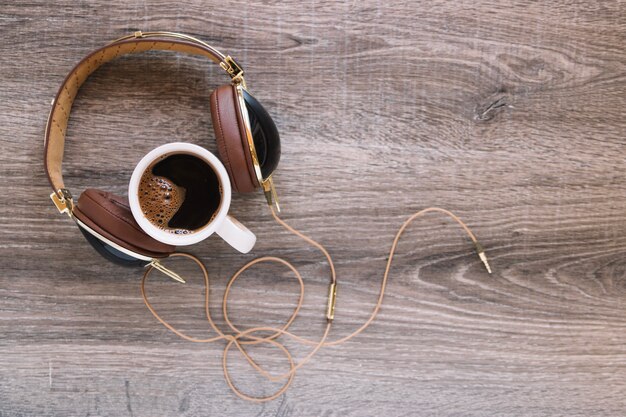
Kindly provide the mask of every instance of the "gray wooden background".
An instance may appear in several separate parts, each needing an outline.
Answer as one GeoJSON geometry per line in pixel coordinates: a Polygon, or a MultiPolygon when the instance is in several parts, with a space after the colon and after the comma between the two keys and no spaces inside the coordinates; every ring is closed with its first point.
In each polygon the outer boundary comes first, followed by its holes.
{"type": "MultiPolygon", "coordinates": [[[[626,412],[626,164],[623,157],[626,129],[626,5],[621,1],[400,2],[202,1],[5,1],[0,4],[0,168],[3,191],[0,212],[0,416],[268,416],[563,415],[623,416],[626,412]],[[284,208],[284,219],[326,245],[336,260],[340,283],[336,325],[330,338],[348,334],[367,317],[376,298],[387,252],[396,229],[414,211],[435,204],[455,211],[473,227],[491,256],[494,275],[485,274],[467,238],[444,217],[431,216],[413,225],[401,243],[381,315],[364,334],[342,346],[324,349],[300,372],[285,397],[262,405],[243,402],[231,393],[221,375],[222,343],[201,346],[180,340],[155,321],[140,300],[140,271],[110,265],[89,247],[71,221],[54,210],[42,166],[43,132],[51,98],[69,69],[86,54],[110,40],[136,30],[171,30],[196,35],[237,58],[245,66],[250,89],[274,116],[283,141],[283,157],[275,177],[284,208]]],[[[134,164],[149,150],[168,141],[190,141],[215,150],[208,99],[211,89],[227,80],[219,68],[203,59],[165,53],[150,53],[123,58],[103,67],[83,86],[72,112],[65,161],[66,183],[76,195],[89,186],[124,194],[134,164]]],[[[254,252],[241,257],[216,237],[190,248],[205,261],[213,279],[212,311],[221,326],[221,295],[227,278],[246,261],[262,255],[285,256],[303,270],[307,286],[304,310],[293,330],[313,339],[321,334],[328,272],[320,254],[286,233],[270,218],[261,193],[234,197],[233,213],[259,235],[254,252]]],[[[296,285],[284,268],[274,266],[249,272],[233,292],[232,317],[241,326],[282,323],[294,304],[296,285]]],[[[199,275],[190,265],[178,264],[177,269],[193,279],[184,287],[155,275],[149,291],[163,315],[194,335],[207,334],[199,275]]],[[[255,375],[235,353],[229,358],[236,382],[251,395],[269,394],[276,386],[255,375]]],[[[258,358],[276,370],[285,369],[278,351],[255,349],[258,358]]],[[[288,343],[298,358],[309,349],[288,343]]]]}

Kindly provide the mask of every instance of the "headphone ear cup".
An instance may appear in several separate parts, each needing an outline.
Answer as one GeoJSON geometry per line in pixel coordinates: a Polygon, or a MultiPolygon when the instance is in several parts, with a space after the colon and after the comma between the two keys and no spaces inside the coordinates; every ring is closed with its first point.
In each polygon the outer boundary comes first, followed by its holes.
{"type": "Polygon", "coordinates": [[[74,216],[88,227],[109,240],[133,252],[155,258],[162,258],[168,256],[175,251],[175,247],[160,242],[147,235],[139,226],[134,219],[126,198],[121,197],[111,193],[95,189],[87,189],[81,194],[73,211],[74,216]]]}
{"type": "Polygon", "coordinates": [[[241,192],[251,192],[260,186],[256,174],[250,149],[242,113],[237,95],[236,86],[229,84],[221,86],[214,90],[210,97],[211,112],[219,156],[227,171],[234,191],[241,192]]]}

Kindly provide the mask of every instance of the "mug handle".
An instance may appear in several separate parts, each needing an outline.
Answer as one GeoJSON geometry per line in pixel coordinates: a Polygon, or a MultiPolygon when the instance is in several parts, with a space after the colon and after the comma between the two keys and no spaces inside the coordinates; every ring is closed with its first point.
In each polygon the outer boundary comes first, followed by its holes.
{"type": "Polygon", "coordinates": [[[217,229],[216,232],[220,237],[237,250],[242,253],[247,253],[254,247],[256,240],[255,234],[253,233],[235,218],[229,215],[227,215],[217,229]]]}

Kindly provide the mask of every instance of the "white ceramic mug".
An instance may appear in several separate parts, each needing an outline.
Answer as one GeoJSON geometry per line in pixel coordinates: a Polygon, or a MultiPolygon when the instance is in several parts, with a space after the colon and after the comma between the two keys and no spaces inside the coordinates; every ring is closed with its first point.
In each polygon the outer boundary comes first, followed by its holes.
{"type": "Polygon", "coordinates": [[[170,143],[155,148],[142,158],[135,168],[130,180],[128,194],[130,206],[134,218],[145,233],[157,240],[164,243],[177,246],[189,245],[200,242],[215,232],[239,252],[246,253],[252,249],[256,241],[256,236],[233,217],[228,215],[231,201],[231,184],[225,167],[215,155],[200,146],[188,143],[170,143]],[[154,161],[165,155],[173,154],[185,154],[192,155],[206,162],[216,174],[221,185],[222,192],[220,204],[214,218],[202,227],[189,234],[174,234],[155,226],[143,213],[139,200],[139,188],[142,176],[154,161]]]}

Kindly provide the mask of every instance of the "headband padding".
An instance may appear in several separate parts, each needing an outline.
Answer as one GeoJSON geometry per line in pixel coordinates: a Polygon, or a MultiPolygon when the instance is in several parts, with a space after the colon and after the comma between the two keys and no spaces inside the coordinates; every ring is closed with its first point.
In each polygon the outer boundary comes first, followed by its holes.
{"type": "Polygon", "coordinates": [[[62,175],[62,164],[66,132],[71,109],[75,98],[81,86],[94,71],[104,64],[126,54],[130,54],[153,50],[166,50],[196,55],[205,56],[218,63],[223,59],[223,55],[213,48],[186,40],[176,39],[138,38],[114,42],[92,52],[84,58],[69,72],[54,98],[46,129],[44,157],[44,164],[53,192],[65,187],[62,175]]]}
{"type": "Polygon", "coordinates": [[[221,86],[214,90],[210,97],[211,113],[219,155],[222,162],[225,166],[229,176],[233,190],[239,192],[251,192],[260,185],[256,176],[248,142],[245,126],[237,97],[236,87],[230,84],[221,86]]]}
{"type": "Polygon", "coordinates": [[[175,247],[160,242],[147,235],[139,226],[134,219],[126,198],[120,197],[111,193],[93,189],[87,189],[81,194],[73,211],[76,218],[98,233],[113,242],[131,251],[147,256],[158,258],[166,257],[175,251],[175,247]]]}

